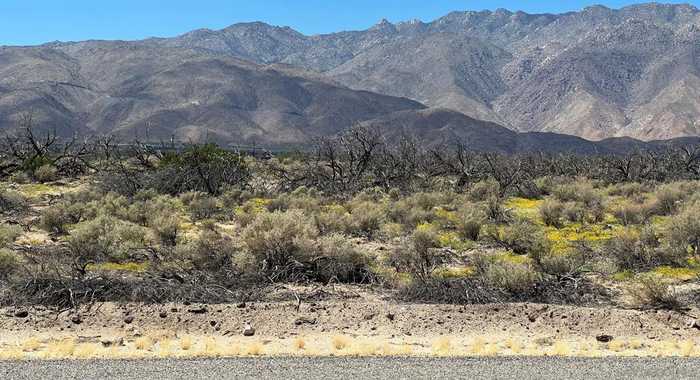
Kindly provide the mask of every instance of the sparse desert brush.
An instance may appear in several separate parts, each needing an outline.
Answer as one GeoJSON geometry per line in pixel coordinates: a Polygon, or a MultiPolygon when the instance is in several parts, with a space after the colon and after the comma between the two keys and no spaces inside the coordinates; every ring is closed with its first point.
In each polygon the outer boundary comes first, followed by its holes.
{"type": "Polygon", "coordinates": [[[496,197],[500,197],[500,191],[501,191],[499,183],[495,179],[490,179],[475,183],[469,188],[468,193],[468,197],[473,201],[485,201],[491,198],[496,197]]]}
{"type": "Polygon", "coordinates": [[[366,254],[359,250],[356,245],[352,243],[348,237],[338,234],[333,234],[320,237],[317,241],[317,251],[311,250],[312,257],[306,260],[314,262],[312,269],[316,278],[325,282],[329,281],[333,279],[345,283],[357,283],[366,282],[370,275],[369,264],[369,260],[366,254]],[[321,260],[316,260],[316,258],[325,258],[321,260]]]}
{"type": "Polygon", "coordinates": [[[343,350],[349,346],[351,342],[350,338],[346,336],[341,335],[337,335],[332,337],[331,341],[332,347],[336,350],[343,350]]]}
{"type": "Polygon", "coordinates": [[[22,233],[22,229],[19,225],[0,224],[0,249],[6,247],[11,244],[15,242],[15,241],[22,233]]]}
{"type": "Polygon", "coordinates": [[[700,218],[697,216],[700,215],[700,202],[687,207],[678,215],[670,218],[667,223],[666,236],[666,245],[662,248],[668,259],[677,263],[683,263],[689,255],[697,255],[700,251],[700,218]]]}
{"type": "Polygon", "coordinates": [[[300,210],[291,210],[286,212],[263,213],[258,215],[242,232],[242,237],[248,249],[257,259],[261,263],[265,263],[267,268],[284,267],[292,260],[303,254],[302,248],[318,236],[318,230],[300,210]]]}
{"type": "Polygon", "coordinates": [[[626,226],[641,224],[649,217],[649,205],[627,201],[623,201],[611,206],[611,212],[619,222],[626,226]]]}
{"type": "Polygon", "coordinates": [[[1,280],[7,277],[20,268],[20,258],[18,254],[8,249],[4,249],[0,248],[0,280],[1,280]]]}
{"type": "Polygon", "coordinates": [[[458,213],[458,220],[456,224],[457,230],[461,238],[474,241],[478,240],[481,234],[482,228],[487,222],[487,216],[483,206],[476,204],[470,204],[460,209],[458,213]]]}
{"type": "Polygon", "coordinates": [[[539,210],[540,216],[545,225],[560,228],[562,225],[562,219],[564,212],[564,205],[560,202],[554,199],[547,199],[540,205],[539,210]]]}
{"type": "Polygon", "coordinates": [[[635,280],[628,290],[630,296],[635,306],[639,308],[660,308],[674,310],[681,308],[682,304],[673,286],[666,282],[658,276],[652,275],[641,275],[635,280]]]}
{"type": "Polygon", "coordinates": [[[153,346],[154,342],[152,338],[147,336],[142,336],[144,337],[139,337],[134,340],[134,346],[137,350],[146,351],[150,350],[153,346]]]}
{"type": "Polygon", "coordinates": [[[2,188],[0,188],[0,213],[18,212],[26,209],[28,207],[26,198],[23,195],[16,191],[2,188]]]}

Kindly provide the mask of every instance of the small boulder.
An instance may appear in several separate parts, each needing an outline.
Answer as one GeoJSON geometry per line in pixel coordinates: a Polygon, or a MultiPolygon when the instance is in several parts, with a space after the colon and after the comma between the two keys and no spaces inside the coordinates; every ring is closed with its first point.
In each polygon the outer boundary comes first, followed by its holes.
{"type": "Polygon", "coordinates": [[[304,317],[300,317],[296,319],[295,319],[294,323],[297,327],[298,326],[306,324],[313,325],[317,323],[317,320],[314,318],[304,317]]]}
{"type": "Polygon", "coordinates": [[[255,329],[248,323],[246,323],[244,327],[243,334],[243,336],[249,337],[255,335],[255,329]]]}
{"type": "Polygon", "coordinates": [[[71,319],[71,321],[72,323],[77,325],[82,323],[82,319],[81,319],[80,315],[74,315],[71,319]]]}
{"type": "Polygon", "coordinates": [[[394,321],[395,319],[395,314],[393,313],[387,313],[386,316],[387,319],[391,321],[394,321]]]}
{"type": "Polygon", "coordinates": [[[14,317],[20,318],[24,318],[28,317],[29,314],[27,310],[19,310],[14,313],[14,317]]]}
{"type": "Polygon", "coordinates": [[[605,343],[611,342],[614,338],[612,335],[609,335],[604,334],[596,336],[596,339],[598,342],[605,343]]]}
{"type": "Polygon", "coordinates": [[[123,322],[127,324],[131,324],[134,320],[134,319],[133,315],[128,315],[124,318],[123,322]]]}
{"type": "Polygon", "coordinates": [[[116,338],[105,338],[101,340],[101,344],[105,347],[122,346],[124,345],[124,338],[122,337],[118,337],[116,338]]]}
{"type": "Polygon", "coordinates": [[[208,310],[206,307],[202,306],[202,307],[188,309],[189,314],[190,313],[197,314],[204,314],[208,312],[208,310]]]}

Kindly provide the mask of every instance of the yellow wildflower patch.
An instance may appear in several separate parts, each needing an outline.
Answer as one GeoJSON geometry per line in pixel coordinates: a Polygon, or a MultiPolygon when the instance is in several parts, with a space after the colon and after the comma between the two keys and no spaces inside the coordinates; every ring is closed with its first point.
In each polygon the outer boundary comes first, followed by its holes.
{"type": "Polygon", "coordinates": [[[89,271],[114,271],[137,272],[144,272],[148,267],[148,263],[143,263],[129,262],[127,263],[108,263],[90,264],[85,268],[89,271]]]}

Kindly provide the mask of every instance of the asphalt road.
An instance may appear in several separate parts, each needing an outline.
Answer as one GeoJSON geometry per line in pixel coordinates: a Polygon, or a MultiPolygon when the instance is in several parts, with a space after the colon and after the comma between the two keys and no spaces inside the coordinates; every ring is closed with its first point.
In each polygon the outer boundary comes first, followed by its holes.
{"type": "Polygon", "coordinates": [[[428,379],[481,378],[526,380],[531,379],[657,379],[691,379],[700,377],[700,360],[680,359],[574,359],[552,358],[427,359],[415,358],[377,358],[367,359],[345,358],[266,358],[260,359],[174,360],[123,361],[66,361],[0,362],[0,379],[56,379],[186,379],[190,380],[207,379],[301,379],[305,380],[328,379],[428,379]]]}

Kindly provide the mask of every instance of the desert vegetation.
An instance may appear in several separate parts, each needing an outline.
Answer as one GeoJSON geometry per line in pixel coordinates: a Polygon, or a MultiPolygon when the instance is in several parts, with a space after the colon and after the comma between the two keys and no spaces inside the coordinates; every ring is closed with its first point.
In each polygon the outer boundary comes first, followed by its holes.
{"type": "Polygon", "coordinates": [[[97,301],[182,302],[225,302],[253,299],[269,285],[284,283],[343,283],[363,285],[387,291],[398,299],[427,302],[470,303],[525,301],[572,304],[626,303],[640,308],[679,308],[698,299],[677,290],[680,284],[696,283],[700,272],[698,252],[700,245],[700,148],[673,148],[616,156],[587,156],[534,154],[513,156],[468,151],[459,143],[424,148],[409,136],[392,141],[372,129],[354,128],[338,137],[318,140],[312,150],[273,156],[227,150],[215,145],[121,144],[108,138],[64,141],[50,133],[35,132],[28,117],[20,134],[6,137],[0,158],[0,213],[0,263],[1,301],[5,304],[38,304],[66,308],[97,301]]]}

